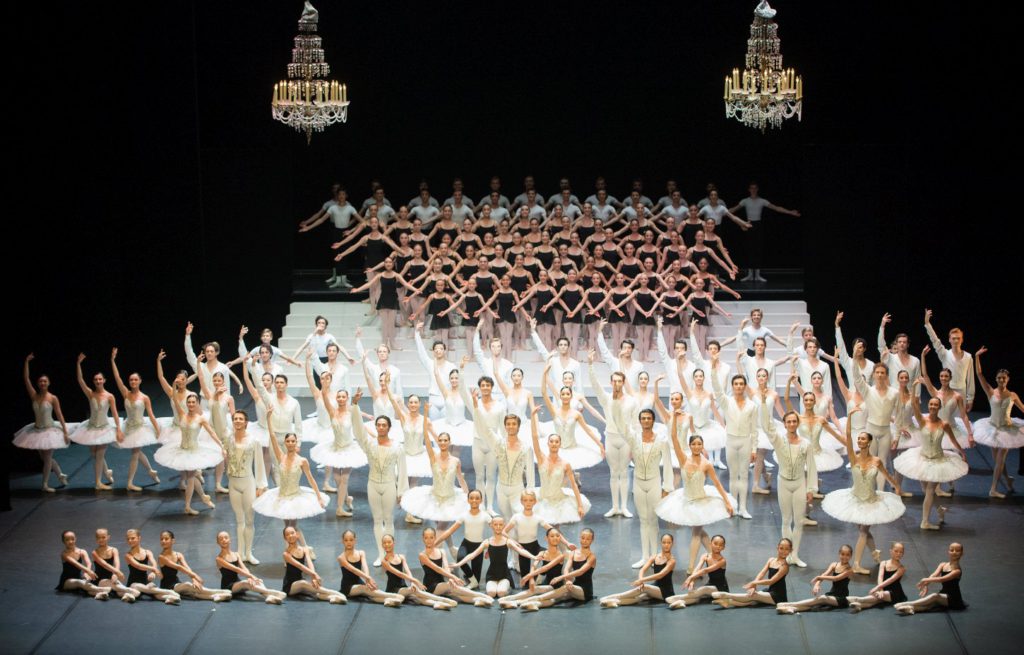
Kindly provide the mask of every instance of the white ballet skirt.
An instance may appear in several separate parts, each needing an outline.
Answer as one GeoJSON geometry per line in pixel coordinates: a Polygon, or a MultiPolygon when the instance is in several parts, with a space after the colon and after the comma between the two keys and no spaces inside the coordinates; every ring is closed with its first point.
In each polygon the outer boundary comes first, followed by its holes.
{"type": "MultiPolygon", "coordinates": [[[[728,518],[729,514],[726,505],[717,488],[704,484],[705,474],[698,468],[691,473],[683,470],[683,487],[675,490],[659,501],[655,508],[657,516],[670,523],[683,526],[704,526],[728,518]]],[[[737,504],[735,498],[727,493],[726,496],[730,505],[735,508],[737,504]]]]}
{"type": "Polygon", "coordinates": [[[126,420],[124,426],[124,440],[120,442],[114,442],[116,446],[123,449],[130,449],[146,447],[158,443],[158,436],[151,423],[145,416],[145,402],[141,399],[133,400],[125,399],[126,420]]]}
{"type": "Polygon", "coordinates": [[[268,517],[289,520],[308,518],[325,512],[325,508],[320,505],[316,493],[313,489],[299,485],[299,481],[302,474],[302,468],[298,466],[290,468],[279,466],[278,471],[280,485],[275,488],[269,489],[256,499],[252,507],[255,512],[268,517]]]}
{"type": "Polygon", "coordinates": [[[539,427],[541,438],[539,439],[542,456],[546,458],[549,453],[547,441],[547,437],[552,434],[560,435],[561,441],[558,453],[559,457],[570,464],[574,470],[579,470],[592,467],[601,462],[603,458],[596,444],[575,421],[566,423],[559,416],[554,416],[552,421],[543,423],[539,427]]]}
{"type": "Polygon", "coordinates": [[[907,478],[923,482],[951,482],[962,477],[968,473],[968,464],[956,453],[943,451],[941,444],[944,431],[941,427],[933,431],[922,428],[920,434],[923,441],[923,446],[911,448],[894,459],[893,465],[896,470],[907,478]]]}
{"type": "Polygon", "coordinates": [[[312,447],[309,454],[311,459],[318,464],[336,468],[359,468],[367,465],[368,461],[364,452],[354,440],[351,428],[350,414],[345,412],[343,421],[336,418],[332,418],[332,439],[322,442],[312,447]]]}
{"type": "Polygon", "coordinates": [[[417,517],[434,521],[451,522],[457,520],[469,510],[466,492],[454,486],[456,469],[454,462],[443,470],[438,460],[432,468],[433,486],[419,486],[408,489],[402,496],[400,505],[403,510],[417,517]]]}
{"type": "Polygon", "coordinates": [[[914,413],[912,401],[907,402],[898,404],[892,428],[892,436],[894,443],[899,436],[897,450],[904,451],[910,448],[919,447],[921,444],[921,440],[918,427],[912,418],[914,413]],[[901,433],[904,429],[909,434],[909,438],[901,433]]]}
{"type": "Polygon", "coordinates": [[[974,435],[976,442],[995,448],[1015,448],[1024,447],[1024,420],[1010,417],[1010,413],[1013,407],[1012,398],[1008,397],[995,401],[990,395],[989,400],[991,411],[991,417],[978,420],[974,424],[974,435]]]}
{"type": "Polygon", "coordinates": [[[403,426],[403,448],[406,465],[406,473],[408,477],[429,478],[433,476],[429,458],[426,452],[424,442],[424,435],[425,417],[419,416],[416,421],[416,426],[403,426]]]}
{"type": "MultiPolygon", "coordinates": [[[[774,447],[768,435],[764,430],[763,427],[759,427],[758,430],[757,449],[774,450],[774,447]]],[[[786,433],[784,425],[780,420],[773,419],[773,423],[777,433],[782,434],[786,433]]]]}
{"type": "Polygon", "coordinates": [[[318,395],[316,399],[317,412],[315,417],[305,419],[302,423],[302,430],[303,432],[302,441],[318,444],[333,441],[334,435],[329,414],[321,399],[318,395]]]}
{"type": "MultiPolygon", "coordinates": [[[[694,432],[702,437],[705,449],[710,452],[726,447],[726,432],[723,426],[712,418],[711,399],[708,395],[703,401],[695,404],[689,396],[685,402],[685,411],[693,416],[694,432]]],[[[680,445],[685,447],[685,443],[680,445]]]]}
{"type": "MultiPolygon", "coordinates": [[[[48,402],[33,401],[32,405],[35,418],[35,422],[22,428],[15,433],[13,442],[16,447],[34,450],[53,450],[66,448],[68,444],[64,441],[64,433],[60,425],[55,425],[52,413],[52,405],[48,402]]],[[[77,424],[67,423],[69,434],[76,428],[77,424]]]]}
{"type": "MultiPolygon", "coordinates": [[[[161,429],[157,440],[161,444],[178,444],[181,440],[181,432],[177,412],[172,417],[161,417],[156,420],[161,429]]],[[[186,403],[182,400],[177,403],[183,415],[188,413],[186,403]]],[[[206,419],[210,421],[210,416],[208,412],[204,410],[203,414],[206,419]]],[[[175,402],[172,397],[172,402],[175,402]]]]}
{"type": "Polygon", "coordinates": [[[110,444],[116,441],[117,435],[113,420],[108,416],[109,404],[109,397],[104,397],[103,401],[98,401],[92,395],[89,399],[90,409],[90,416],[87,422],[79,424],[77,428],[69,434],[71,441],[84,446],[97,446],[110,444]]]}
{"type": "MultiPolygon", "coordinates": [[[[835,450],[823,448],[820,443],[827,437],[833,442],[837,443],[830,433],[825,433],[822,424],[815,424],[810,429],[807,423],[801,421],[796,432],[810,443],[815,463],[816,471],[820,473],[836,470],[844,466],[843,457],[835,450]]],[[[778,465],[778,460],[773,452],[773,461],[778,465]]],[[[784,429],[778,432],[784,435],[784,429]]]]}
{"type": "Polygon", "coordinates": [[[452,446],[472,446],[474,437],[474,427],[472,421],[466,419],[466,409],[465,404],[460,395],[452,391],[445,400],[444,411],[444,418],[431,422],[435,433],[439,435],[443,432],[449,433],[452,446]]]}
{"type": "Polygon", "coordinates": [[[221,450],[213,442],[199,439],[200,422],[197,420],[190,425],[186,424],[180,427],[181,439],[180,444],[165,444],[154,453],[154,458],[157,463],[167,468],[180,471],[196,471],[215,466],[223,462],[224,456],[221,450]]]}
{"type": "MultiPolygon", "coordinates": [[[[941,400],[942,404],[938,413],[938,417],[949,424],[958,442],[962,448],[966,449],[970,447],[966,426],[959,412],[959,405],[954,395],[945,400],[941,400]]],[[[951,439],[946,435],[943,436],[943,448],[949,450],[955,449],[951,439]]],[[[993,406],[990,399],[990,407],[993,406]]],[[[994,411],[997,409],[992,407],[994,411]]]]}
{"type": "MultiPolygon", "coordinates": [[[[571,488],[563,488],[564,466],[558,466],[556,470],[550,473],[546,463],[538,467],[541,484],[538,495],[538,502],[535,506],[534,513],[550,524],[555,525],[578,522],[582,520],[579,515],[575,495],[571,488]]],[[[590,510],[591,504],[587,497],[581,493],[580,497],[585,515],[590,510]]]]}
{"type": "Polygon", "coordinates": [[[894,493],[876,490],[876,479],[879,473],[877,467],[872,466],[865,472],[855,462],[851,469],[853,487],[827,493],[821,503],[821,509],[834,518],[844,522],[860,525],[878,525],[892,522],[901,517],[906,509],[901,498],[894,493]]]}

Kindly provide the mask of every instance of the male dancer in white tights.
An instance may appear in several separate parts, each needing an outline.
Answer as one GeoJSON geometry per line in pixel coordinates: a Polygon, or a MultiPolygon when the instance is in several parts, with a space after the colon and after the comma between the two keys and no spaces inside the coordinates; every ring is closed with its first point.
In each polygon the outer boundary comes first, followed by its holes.
{"type": "Polygon", "coordinates": [[[588,357],[590,379],[603,410],[606,424],[605,433],[605,443],[606,457],[610,471],[610,487],[612,499],[612,507],[604,516],[609,518],[618,515],[629,519],[634,515],[628,510],[630,449],[626,437],[638,418],[638,406],[634,397],[624,392],[625,374],[617,370],[611,374],[612,392],[610,396],[602,386],[597,376],[594,364],[596,353],[590,350],[588,357]]]}

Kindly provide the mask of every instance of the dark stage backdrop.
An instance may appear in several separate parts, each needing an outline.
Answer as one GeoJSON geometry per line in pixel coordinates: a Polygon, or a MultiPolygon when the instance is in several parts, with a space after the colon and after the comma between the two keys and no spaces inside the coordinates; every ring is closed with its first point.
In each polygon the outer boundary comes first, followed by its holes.
{"type": "Polygon", "coordinates": [[[349,124],[306,138],[270,120],[271,85],[284,75],[301,1],[75,3],[43,18],[26,5],[8,22],[23,56],[14,78],[41,101],[55,100],[47,130],[11,122],[19,173],[11,194],[30,202],[8,221],[13,249],[29,258],[15,269],[5,378],[16,383],[4,429],[9,433],[31,418],[17,381],[24,352],[37,352],[36,372],[49,372],[71,418],[84,416],[85,403],[73,380],[74,355],[87,351],[87,373],[106,363],[110,346],[119,345],[124,371],[138,369],[151,384],[156,351],[168,349],[171,369],[184,364],[180,342],[185,320],[197,323],[197,339],[233,344],[240,324],[280,328],[288,309],[291,269],[323,265],[324,231],[298,237],[295,224],[320,206],[332,181],[344,182],[359,203],[377,177],[398,203],[412,196],[421,177],[446,196],[453,175],[465,178],[469,196],[480,197],[491,174],[503,176],[506,192],[519,192],[523,175],[533,173],[545,194],[566,174],[579,192],[589,193],[596,174],[607,175],[613,193],[624,194],[633,175],[643,177],[649,195],[660,195],[667,176],[680,180],[685,198],[699,200],[708,181],[717,182],[726,201],[737,201],[753,178],[773,202],[803,210],[803,219],[771,218],[774,263],[801,262],[807,270],[807,300],[826,343],[834,310],[847,310],[847,335],[873,335],[882,311],[894,312],[895,326],[922,345],[921,312],[933,305],[940,332],[959,323],[972,350],[984,340],[993,350],[987,364],[1024,371],[1010,327],[1020,301],[1020,272],[1011,231],[989,233],[988,227],[1016,225],[995,160],[985,152],[1006,143],[989,128],[1004,117],[986,116],[985,83],[963,75],[968,62],[981,62],[998,72],[1011,22],[1000,16],[963,16],[958,3],[834,3],[778,1],[784,60],[805,76],[805,119],[764,135],[725,120],[720,93],[724,74],[742,63],[755,1],[475,3],[319,2],[321,34],[336,78],[348,83],[352,105],[349,124]],[[964,37],[978,21],[985,24],[984,39],[964,37]]]}

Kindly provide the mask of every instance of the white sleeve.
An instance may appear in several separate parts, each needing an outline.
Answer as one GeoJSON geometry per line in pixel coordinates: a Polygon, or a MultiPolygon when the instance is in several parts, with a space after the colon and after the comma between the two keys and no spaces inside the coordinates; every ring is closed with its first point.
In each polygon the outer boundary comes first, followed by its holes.
{"type": "Polygon", "coordinates": [[[602,358],[606,364],[610,367],[613,372],[621,370],[621,364],[608,348],[602,332],[598,332],[598,348],[602,358]]]}
{"type": "Polygon", "coordinates": [[[189,364],[195,372],[199,373],[197,357],[193,349],[191,337],[188,333],[184,338],[184,347],[186,358],[189,364]]]}
{"type": "Polygon", "coordinates": [[[404,390],[402,385],[401,374],[401,369],[390,365],[389,370],[391,374],[391,381],[394,386],[393,391],[398,398],[405,398],[404,390]]]}
{"type": "Polygon", "coordinates": [[[264,488],[268,486],[266,475],[266,469],[263,458],[262,448],[257,446],[254,450],[253,465],[254,463],[254,471],[257,489],[264,488]]]}
{"type": "Polygon", "coordinates": [[[361,341],[361,337],[355,337],[355,347],[357,355],[360,359],[364,356],[366,352],[361,341]]]}
{"type": "Polygon", "coordinates": [[[595,393],[603,409],[607,412],[609,411],[609,398],[607,393],[602,386],[597,376],[595,368],[593,364],[589,364],[589,372],[591,383],[594,388],[595,393]]]}
{"type": "Polygon", "coordinates": [[[421,334],[416,330],[414,337],[417,349],[417,353],[422,366],[426,369],[429,374],[433,375],[433,365],[424,344],[421,334]]]}
{"type": "Polygon", "coordinates": [[[244,342],[244,338],[239,338],[238,345],[238,351],[239,357],[244,358],[247,353],[247,349],[244,342]]]}
{"type": "Polygon", "coordinates": [[[292,411],[293,430],[295,434],[301,442],[303,436],[302,431],[302,425],[303,421],[301,413],[301,408],[297,400],[292,399],[294,404],[292,411]]]}
{"type": "Polygon", "coordinates": [[[490,375],[494,376],[498,375],[495,367],[493,358],[487,357],[483,353],[479,334],[479,330],[474,330],[472,343],[473,351],[473,357],[484,373],[486,375],[490,369],[490,375]]]}
{"type": "Polygon", "coordinates": [[[546,361],[550,355],[550,352],[543,343],[535,329],[531,331],[531,337],[538,351],[544,360],[546,361]]]}
{"type": "Polygon", "coordinates": [[[674,476],[671,457],[671,451],[667,440],[662,440],[661,443],[662,454],[661,458],[662,464],[662,489],[666,492],[672,492],[674,485],[674,476]]]}
{"type": "Polygon", "coordinates": [[[672,366],[673,360],[670,356],[668,351],[666,342],[664,338],[662,329],[658,329],[656,333],[656,343],[657,351],[667,374],[672,370],[672,366]]]}

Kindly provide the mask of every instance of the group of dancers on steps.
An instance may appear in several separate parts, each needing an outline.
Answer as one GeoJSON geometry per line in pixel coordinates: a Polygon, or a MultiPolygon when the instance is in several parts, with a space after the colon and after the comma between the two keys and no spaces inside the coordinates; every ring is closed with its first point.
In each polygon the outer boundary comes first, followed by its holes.
{"type": "MultiPolygon", "coordinates": [[[[223,364],[217,343],[207,343],[198,355],[191,347],[192,324],[186,328],[185,352],[194,374],[182,370],[169,383],[159,354],[156,374],[176,416],[158,420],[135,372],[123,383],[113,350],[110,367],[126,406],[123,424],[102,372],[86,384],[78,356],[77,379],[90,404],[90,419],[79,425],[66,423],[46,375],[32,382],[28,355],[23,374],[37,420],[17,433],[14,444],[41,452],[46,491],[53,473],[67,483],[52,454],[73,441],[91,448],[97,490],[109,490],[114,478],[104,459],[108,445],[131,449],[128,490],[140,461],[154,480],[160,479],[142,449],[162,442],[153,460],[180,473],[187,514],[195,493],[212,510],[213,500],[204,492],[202,471],[213,467],[217,491],[228,494],[237,522],[238,552],[221,558],[255,588],[259,580],[243,572],[244,563],[257,564],[252,549],[255,513],[284,520],[291,591],[304,575],[317,596],[326,598],[297,521],[325,512],[327,503],[300,448],[300,439],[315,442],[308,455],[325,470],[325,487],[338,485],[338,516],[351,516],[350,470],[367,466],[367,499],[373,519],[376,565],[395,569],[393,514],[400,505],[408,522],[434,521],[437,527],[424,530],[425,588],[482,605],[511,587],[511,575],[481,578],[481,555],[495,547],[515,550],[521,559],[495,556],[518,569],[528,589],[552,587],[535,596],[507,595],[502,601],[530,607],[590,597],[593,532],[586,528],[567,556],[559,526],[581,521],[591,507],[579,487],[577,470],[608,462],[613,506],[604,515],[628,517],[629,471],[641,528],[641,586],[645,595],[666,565],[666,537],[659,537],[658,520],[692,529],[686,580],[718,562],[725,539],[711,540],[704,527],[733,516],[748,518],[748,463],[754,463],[754,493],[767,493],[773,467],[783,522],[779,553],[741,596],[764,601],[789,565],[805,566],[798,552],[809,505],[818,492],[818,472],[843,467],[840,450],[848,455],[853,487],[824,494],[820,507],[830,517],[859,526],[857,544],[818,577],[842,588],[849,575],[869,573],[860,563],[865,547],[879,561],[870,527],[897,520],[904,512],[905,479],[917,480],[925,489],[921,528],[938,529],[929,519],[935,496],[949,495],[939,487],[967,474],[964,449],[978,442],[993,448],[995,464],[991,495],[1000,497],[999,482],[1013,490],[1004,466],[1007,450],[1024,445],[1024,422],[1009,417],[1013,406],[1024,408],[1001,369],[992,387],[983,376],[980,357],[963,351],[961,330],[950,330],[948,348],[938,339],[927,311],[924,326],[944,366],[937,389],[928,378],[925,359],[909,355],[907,335],[885,343],[886,314],[879,331],[880,363],[867,361],[862,338],[846,351],[837,314],[834,368],[848,416],[836,417],[829,367],[810,328],[806,328],[782,397],[775,390],[775,362],[764,359],[765,339],[774,338],[757,309],[739,326],[735,376],[720,357],[724,343],[709,342],[706,349],[678,337],[671,355],[657,330],[666,372],[651,382],[627,338],[613,355],[598,335],[603,358],[612,370],[608,389],[595,371],[596,351],[587,353],[588,378],[601,410],[585,401],[581,371],[568,338],[559,336],[553,352],[537,337],[545,363],[540,404],[523,387],[523,372],[502,356],[502,339],[493,337],[484,353],[477,333],[472,334],[473,354],[484,373],[472,388],[462,381],[469,356],[457,364],[448,360],[445,342],[435,341],[428,352],[418,325],[415,338],[421,361],[433,377],[427,404],[414,394],[402,401],[399,370],[388,362],[389,346],[379,345],[374,363],[359,344],[358,361],[343,351],[322,317],[305,343],[291,359],[271,344],[274,335],[264,330],[261,345],[249,352],[240,334],[238,360],[223,364]],[[303,359],[318,415],[304,420],[277,361],[303,359]],[[375,412],[366,423],[358,405],[363,391],[350,392],[342,356],[362,367],[375,412]],[[234,406],[229,365],[239,364],[256,409],[256,422],[234,406]],[[991,404],[992,415],[971,424],[966,413],[973,403],[975,374],[991,404]],[[470,446],[477,490],[469,490],[455,449],[470,446]],[[460,526],[465,538],[450,565],[444,544],[460,526]],[[729,475],[728,494],[715,473],[724,447],[729,475]],[[604,424],[603,438],[582,419],[584,409],[604,424]],[[493,594],[469,593],[480,581],[495,582],[493,594]],[[667,407],[657,387],[667,377],[671,391],[667,407]],[[789,389],[796,386],[803,411],[793,411],[789,389]],[[923,409],[916,385],[925,384],[931,397],[923,409]],[[543,405],[553,419],[542,428],[537,417],[543,405]],[[473,585],[467,585],[451,570],[462,567],[473,585]],[[200,395],[186,387],[197,376],[200,395]],[[488,523],[495,536],[483,538],[488,523]]],[[[180,597],[207,589],[173,549],[173,534],[163,533],[161,563],[193,580],[172,586],[180,597]]],[[[921,583],[941,582],[947,599],[960,573],[952,545],[949,561],[921,583]]],[[[73,536],[65,534],[65,564],[90,577],[73,536]]],[[[729,595],[716,598],[726,605],[747,602],[729,595]]],[[[609,597],[610,604],[629,602],[628,594],[609,597]]],[[[348,565],[359,560],[345,545],[348,565]]],[[[70,581],[82,577],[66,567],[70,581]]]]}

